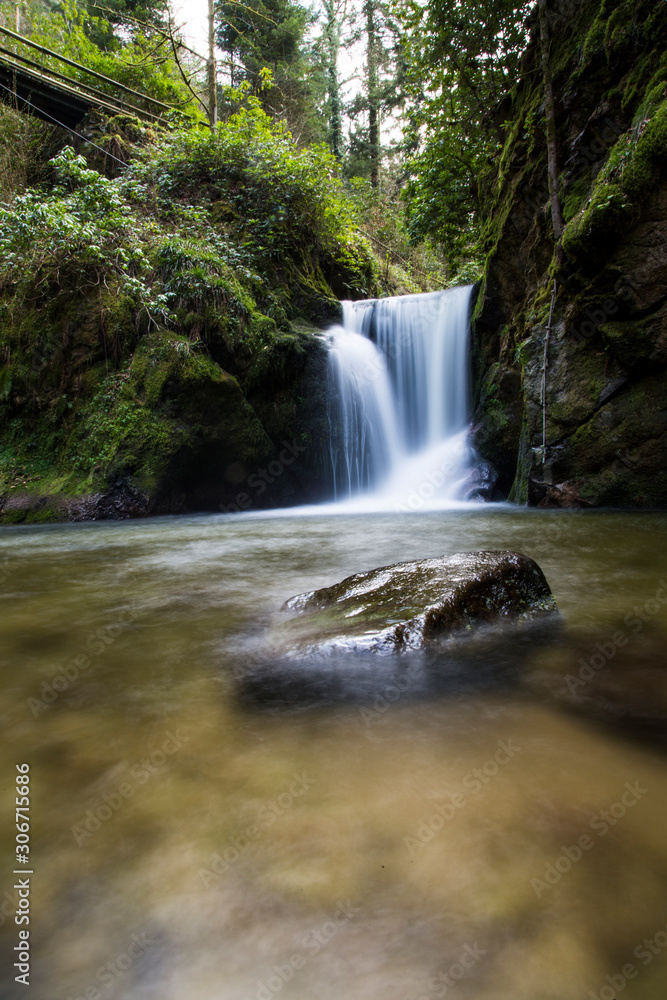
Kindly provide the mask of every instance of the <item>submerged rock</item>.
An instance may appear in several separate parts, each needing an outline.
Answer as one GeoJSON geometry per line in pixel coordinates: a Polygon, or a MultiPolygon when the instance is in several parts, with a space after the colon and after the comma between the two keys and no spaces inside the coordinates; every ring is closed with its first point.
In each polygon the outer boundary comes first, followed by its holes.
{"type": "Polygon", "coordinates": [[[277,639],[284,656],[301,656],[313,653],[367,652],[394,653],[433,648],[450,638],[470,634],[480,626],[525,623],[557,614],[557,608],[548,584],[539,566],[524,554],[503,551],[481,551],[400,563],[356,574],[333,586],[291,597],[281,610],[292,617],[279,625],[277,639]]]}
{"type": "Polygon", "coordinates": [[[496,499],[498,473],[493,464],[487,461],[482,461],[473,468],[461,486],[460,498],[466,501],[474,501],[478,500],[489,501],[496,499]]]}

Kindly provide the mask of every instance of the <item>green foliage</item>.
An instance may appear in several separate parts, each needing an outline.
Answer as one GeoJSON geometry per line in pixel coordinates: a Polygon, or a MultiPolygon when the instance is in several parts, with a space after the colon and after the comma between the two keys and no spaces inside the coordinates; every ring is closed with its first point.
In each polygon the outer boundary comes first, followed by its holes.
{"type": "Polygon", "coordinates": [[[329,281],[337,282],[342,294],[376,294],[374,257],[337,173],[336,160],[323,148],[299,149],[285,127],[274,122],[246,92],[227,95],[240,109],[215,130],[158,131],[136,127],[126,150],[133,159],[120,177],[105,178],[69,146],[62,150],[49,163],[50,183],[28,189],[0,206],[0,435],[26,470],[37,454],[48,463],[33,489],[82,494],[129,474],[150,494],[168,472],[179,448],[189,455],[205,438],[224,469],[225,453],[264,457],[272,447],[231,372],[257,380],[262,357],[268,379],[290,338],[288,315],[307,314],[334,298],[329,281]]]}
{"type": "Polygon", "coordinates": [[[2,286],[11,286],[15,307],[28,295],[47,294],[53,299],[66,294],[73,285],[80,287],[106,285],[109,278],[114,278],[118,295],[130,295],[154,322],[166,316],[167,298],[146,284],[150,265],[146,252],[147,232],[142,232],[127,213],[127,204],[121,195],[119,183],[105,178],[87,167],[85,159],[76,155],[71,147],[67,147],[51,161],[57,181],[49,193],[31,189],[15,198],[10,206],[0,206],[0,254],[3,260],[2,286]]]}
{"type": "Polygon", "coordinates": [[[350,188],[358,215],[359,225],[382,264],[380,279],[388,294],[392,294],[394,285],[408,292],[428,291],[444,288],[450,283],[446,264],[437,246],[427,239],[418,243],[413,241],[408,230],[402,204],[396,196],[392,197],[385,188],[379,190],[371,186],[369,179],[353,178],[350,182],[350,188]]]}
{"type": "MultiPolygon", "coordinates": [[[[442,244],[454,272],[467,260],[476,260],[483,199],[483,181],[500,153],[504,132],[502,121],[498,120],[496,107],[516,80],[520,55],[526,43],[526,24],[531,4],[526,2],[517,5],[506,0],[458,0],[425,6],[417,0],[399,0],[398,11],[405,27],[409,93],[411,101],[405,144],[411,158],[408,165],[410,177],[406,192],[409,230],[415,239],[428,235],[442,244]]],[[[532,119],[525,128],[535,128],[532,119]]]]}
{"type": "Polygon", "coordinates": [[[301,130],[310,117],[311,103],[310,66],[303,35],[313,19],[309,9],[294,0],[250,0],[240,3],[235,0],[216,0],[217,32],[218,45],[228,54],[233,64],[232,84],[248,83],[254,95],[258,97],[264,110],[272,116],[283,120],[292,128],[301,130]]]}
{"type": "Polygon", "coordinates": [[[39,120],[20,113],[7,105],[0,103],[0,134],[2,138],[0,145],[0,202],[8,200],[16,194],[22,192],[43,170],[44,150],[52,140],[54,133],[54,128],[39,120]]]}
{"type": "Polygon", "coordinates": [[[144,24],[163,25],[168,21],[170,11],[168,0],[86,0],[86,9],[92,21],[97,24],[99,33],[91,33],[92,38],[101,49],[116,41],[120,32],[128,36],[140,34],[144,24]]]}
{"type": "Polygon", "coordinates": [[[299,149],[285,125],[273,121],[255,102],[241,109],[213,131],[184,130],[159,142],[144,163],[133,166],[133,177],[151,186],[163,214],[172,216],[176,192],[182,198],[197,199],[209,204],[234,244],[241,247],[257,270],[284,271],[289,259],[315,269],[341,265],[360,286],[371,284],[372,256],[367,242],[358,229],[355,216],[338,175],[338,163],[323,145],[299,149]]]}
{"type": "Polygon", "coordinates": [[[56,179],[50,191],[31,189],[0,209],[0,249],[4,262],[0,284],[12,292],[13,309],[28,296],[48,295],[51,303],[78,289],[113,289],[114,296],[130,298],[149,326],[182,324],[197,340],[215,323],[250,325],[257,298],[267,299],[266,278],[284,281],[284,304],[275,313],[288,306],[290,288],[310,281],[328,296],[323,270],[341,272],[350,292],[371,288],[374,274],[371,248],[358,228],[356,214],[337,175],[337,162],[322,146],[299,150],[284,126],[276,123],[254,103],[238,112],[215,130],[184,130],[163,136],[135,150],[135,159],[121,178],[105,179],[68,146],[50,162],[56,179]]]}
{"type": "MultiPolygon", "coordinates": [[[[31,2],[23,15],[20,32],[35,42],[137,91],[169,105],[184,107],[193,103],[193,98],[183,81],[168,41],[149,25],[141,26],[135,23],[130,31],[118,12],[127,6],[123,0],[117,0],[108,20],[101,13],[107,9],[105,4],[85,6],[82,0],[60,0],[56,8],[45,10],[42,4],[31,2]]],[[[66,74],[104,92],[116,93],[113,85],[91,77],[82,70],[64,64],[44,54],[43,67],[66,74]]],[[[11,24],[14,5],[6,0],[0,4],[0,10],[5,11],[5,20],[11,24]]],[[[34,50],[17,43],[20,54],[31,59],[42,59],[34,50]]],[[[132,99],[141,106],[141,97],[132,99]]],[[[193,105],[189,112],[194,115],[196,111],[193,105]]]]}

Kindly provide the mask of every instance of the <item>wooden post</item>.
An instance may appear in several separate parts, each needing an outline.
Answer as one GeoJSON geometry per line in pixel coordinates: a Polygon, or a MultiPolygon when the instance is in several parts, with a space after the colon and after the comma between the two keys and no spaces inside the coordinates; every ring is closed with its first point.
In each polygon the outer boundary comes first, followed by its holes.
{"type": "Polygon", "coordinates": [[[217,120],[217,80],[215,50],[215,33],[214,0],[208,0],[209,55],[208,64],[208,100],[209,122],[211,128],[215,127],[217,120]]]}

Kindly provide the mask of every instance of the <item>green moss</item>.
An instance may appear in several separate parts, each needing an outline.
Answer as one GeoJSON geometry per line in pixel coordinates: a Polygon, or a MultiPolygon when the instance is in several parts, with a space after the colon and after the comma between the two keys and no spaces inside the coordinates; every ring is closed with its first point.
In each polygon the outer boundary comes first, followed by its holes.
{"type": "Polygon", "coordinates": [[[10,526],[20,524],[25,521],[25,512],[21,510],[11,510],[5,511],[3,510],[0,514],[0,523],[10,526]]]}
{"type": "Polygon", "coordinates": [[[528,485],[532,459],[532,455],[530,443],[530,433],[528,424],[524,415],[519,442],[517,463],[515,477],[508,498],[510,502],[525,506],[528,502],[528,485]]]}
{"type": "Polygon", "coordinates": [[[561,206],[563,219],[565,223],[569,222],[582,208],[582,203],[588,198],[590,183],[587,177],[578,177],[574,183],[567,188],[566,193],[561,206]]]}
{"type": "Polygon", "coordinates": [[[532,337],[529,337],[520,342],[515,348],[514,359],[516,363],[520,365],[523,370],[533,357],[534,342],[532,337]]]}
{"type": "Polygon", "coordinates": [[[46,504],[42,507],[35,510],[29,510],[25,515],[23,519],[23,523],[30,524],[39,524],[52,523],[58,520],[62,517],[62,510],[56,506],[50,504],[46,504]]]}
{"type": "Polygon", "coordinates": [[[635,128],[621,137],[615,145],[605,165],[596,178],[588,203],[566,225],[562,241],[565,252],[572,260],[582,263],[586,260],[588,268],[596,267],[601,258],[608,256],[610,248],[618,241],[624,229],[637,215],[641,204],[650,196],[664,167],[667,153],[667,101],[663,101],[650,118],[636,123],[635,128]]]}
{"type": "Polygon", "coordinates": [[[645,198],[652,190],[665,165],[667,153],[667,101],[663,101],[654,111],[650,120],[644,120],[636,123],[637,140],[633,156],[626,158],[622,170],[622,184],[629,196],[636,199],[645,198]]]}
{"type": "Polygon", "coordinates": [[[588,203],[565,227],[562,242],[565,253],[576,261],[593,253],[596,261],[602,253],[608,253],[609,241],[618,238],[622,227],[630,220],[633,206],[620,185],[600,182],[596,186],[588,203]]]}
{"type": "Polygon", "coordinates": [[[629,370],[647,366],[656,361],[656,356],[660,351],[660,327],[665,318],[651,314],[646,318],[630,321],[606,323],[600,327],[600,332],[605,342],[622,365],[629,370]]]}

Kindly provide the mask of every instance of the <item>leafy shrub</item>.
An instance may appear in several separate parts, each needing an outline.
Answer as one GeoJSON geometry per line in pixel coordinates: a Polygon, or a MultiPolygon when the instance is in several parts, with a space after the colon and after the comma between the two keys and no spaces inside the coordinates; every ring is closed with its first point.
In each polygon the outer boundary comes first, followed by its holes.
{"type": "Polygon", "coordinates": [[[66,146],[51,162],[56,176],[56,183],[48,194],[31,188],[8,205],[0,205],[0,254],[3,264],[0,287],[13,286],[14,298],[20,302],[28,293],[48,293],[55,297],[75,286],[81,289],[105,283],[111,275],[116,279],[118,294],[133,296],[154,321],[167,315],[167,298],[148,287],[147,278],[151,267],[146,253],[145,236],[128,213],[117,182],[105,178],[87,167],[85,159],[66,146]]]}
{"type": "Polygon", "coordinates": [[[265,114],[253,98],[214,130],[184,130],[162,138],[131,171],[135,182],[149,186],[155,193],[163,212],[177,219],[178,203],[202,199],[211,204],[237,245],[246,250],[257,264],[280,263],[285,256],[294,260],[309,258],[317,265],[341,265],[362,282],[370,282],[372,253],[368,242],[359,230],[355,213],[338,174],[338,164],[324,146],[299,148],[285,127],[265,114]]]}
{"type": "Polygon", "coordinates": [[[43,150],[52,138],[56,129],[37,119],[23,114],[0,102],[0,134],[3,140],[0,144],[0,201],[8,200],[25,189],[43,169],[43,150]]]}

